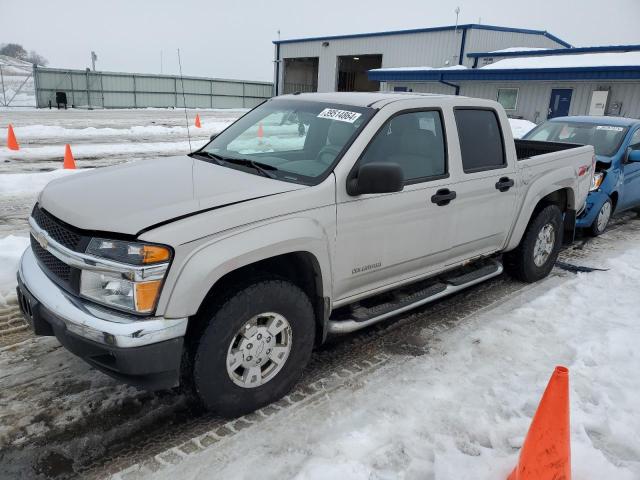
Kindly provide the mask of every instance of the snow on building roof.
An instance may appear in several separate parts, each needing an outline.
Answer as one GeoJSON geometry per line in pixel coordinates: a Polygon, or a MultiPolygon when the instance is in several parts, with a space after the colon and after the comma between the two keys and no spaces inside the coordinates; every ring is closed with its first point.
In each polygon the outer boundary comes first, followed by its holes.
{"type": "Polygon", "coordinates": [[[634,51],[630,52],[596,53],[544,56],[534,57],[530,56],[522,58],[511,58],[500,60],[494,63],[481,67],[482,70],[515,69],[554,68],[601,67],[640,66],[640,52],[634,51]]]}
{"type": "Polygon", "coordinates": [[[538,47],[510,47],[503,49],[491,51],[487,53],[496,54],[501,53],[522,52],[529,52],[534,51],[549,50],[548,48],[538,47]]]}
{"type": "Polygon", "coordinates": [[[443,71],[460,70],[464,70],[468,68],[463,65],[453,65],[455,66],[439,67],[424,66],[408,67],[393,67],[374,69],[368,71],[370,72],[392,72],[415,71],[443,71]]]}

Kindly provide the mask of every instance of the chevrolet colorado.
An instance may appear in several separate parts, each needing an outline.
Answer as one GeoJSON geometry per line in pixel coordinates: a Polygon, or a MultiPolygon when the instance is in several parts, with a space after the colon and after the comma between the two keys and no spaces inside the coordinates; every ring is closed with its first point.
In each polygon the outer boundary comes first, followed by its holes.
{"type": "Polygon", "coordinates": [[[513,140],[506,113],[497,102],[455,96],[378,93],[289,94],[269,100],[241,117],[199,150],[188,155],[102,168],[53,181],[42,191],[30,217],[31,245],[22,256],[18,273],[19,303],[37,335],[55,335],[66,348],[115,378],[153,390],[188,384],[207,407],[229,417],[251,411],[285,396],[299,378],[314,348],[332,334],[351,332],[501,274],[503,268],[517,278],[531,283],[549,274],[563,241],[572,241],[576,215],[583,209],[594,171],[594,147],[571,144],[513,140]]]}

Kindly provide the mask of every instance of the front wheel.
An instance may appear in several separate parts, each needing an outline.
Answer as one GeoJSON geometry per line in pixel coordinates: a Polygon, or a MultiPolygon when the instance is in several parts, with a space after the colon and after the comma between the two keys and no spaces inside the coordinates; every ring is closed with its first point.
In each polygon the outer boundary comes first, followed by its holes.
{"type": "Polygon", "coordinates": [[[235,417],[255,410],[279,399],[291,390],[300,377],[309,360],[314,343],[315,325],[313,308],[307,295],[298,287],[287,281],[274,279],[258,282],[236,292],[213,311],[206,313],[196,320],[209,322],[197,344],[193,364],[193,384],[197,394],[206,407],[224,416],[235,417]]]}
{"type": "Polygon", "coordinates": [[[593,236],[597,236],[602,234],[606,229],[610,221],[613,209],[611,201],[608,198],[603,204],[599,211],[597,216],[590,228],[590,232],[593,236]]]}
{"type": "Polygon", "coordinates": [[[505,268],[509,274],[517,279],[527,282],[535,282],[547,276],[552,269],[557,259],[562,242],[563,226],[562,213],[556,205],[549,205],[538,212],[536,216],[530,221],[518,247],[514,250],[505,254],[504,259],[505,268]]]}

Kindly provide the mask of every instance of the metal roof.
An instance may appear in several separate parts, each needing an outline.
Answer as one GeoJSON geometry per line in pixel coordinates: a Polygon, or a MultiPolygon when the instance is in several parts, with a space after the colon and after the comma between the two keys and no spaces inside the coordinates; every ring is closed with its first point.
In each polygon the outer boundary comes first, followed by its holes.
{"type": "Polygon", "coordinates": [[[465,30],[469,29],[488,30],[504,32],[524,33],[544,36],[570,49],[571,45],[552,34],[546,31],[489,25],[475,24],[463,24],[458,26],[453,25],[425,28],[402,30],[340,35],[300,38],[280,40],[274,40],[273,44],[282,44],[303,42],[316,41],[321,41],[381,36],[398,35],[432,32],[456,30],[456,29],[465,30]]]}
{"type": "Polygon", "coordinates": [[[465,56],[473,58],[482,57],[512,57],[535,56],[560,55],[587,53],[617,52],[636,51],[640,51],[640,45],[637,44],[633,45],[618,45],[604,46],[582,47],[575,47],[559,49],[548,49],[528,50],[504,52],[495,51],[493,52],[475,52],[469,53],[465,56]]]}
{"type": "Polygon", "coordinates": [[[489,69],[441,70],[436,69],[432,70],[369,71],[368,76],[370,80],[382,81],[483,81],[528,80],[589,80],[612,79],[640,79],[640,65],[633,66],[601,66],[558,68],[526,68],[493,70],[489,69]]]}

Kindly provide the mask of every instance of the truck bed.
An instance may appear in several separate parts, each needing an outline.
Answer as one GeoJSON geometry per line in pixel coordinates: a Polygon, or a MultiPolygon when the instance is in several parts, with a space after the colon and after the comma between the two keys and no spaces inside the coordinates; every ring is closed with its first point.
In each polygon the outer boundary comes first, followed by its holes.
{"type": "Polygon", "coordinates": [[[515,145],[518,160],[524,160],[536,156],[565,150],[582,146],[581,144],[554,142],[540,141],[515,139],[515,145]]]}

